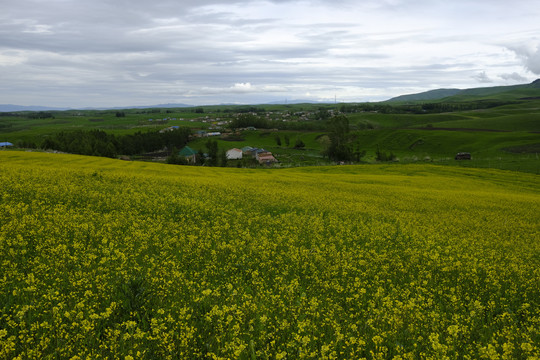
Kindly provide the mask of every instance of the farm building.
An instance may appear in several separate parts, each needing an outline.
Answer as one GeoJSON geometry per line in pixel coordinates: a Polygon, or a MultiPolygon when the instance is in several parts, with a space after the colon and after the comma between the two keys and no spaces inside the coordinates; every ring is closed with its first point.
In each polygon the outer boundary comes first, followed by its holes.
{"type": "Polygon", "coordinates": [[[170,127],[162,129],[158,132],[163,133],[171,131],[177,130],[181,127],[177,126],[170,126],[170,127]]]}
{"type": "Polygon", "coordinates": [[[254,158],[255,156],[256,160],[259,160],[259,157],[267,155],[272,155],[271,152],[268,151],[264,149],[256,149],[254,152],[254,158]]]}
{"type": "Polygon", "coordinates": [[[227,159],[234,160],[238,159],[242,159],[243,154],[242,150],[235,148],[227,150],[226,155],[227,159]]]}
{"type": "Polygon", "coordinates": [[[263,149],[258,149],[255,154],[255,157],[257,161],[261,164],[268,164],[272,163],[277,162],[277,161],[271,152],[267,151],[263,149]]]}
{"type": "Polygon", "coordinates": [[[260,155],[258,155],[257,159],[260,165],[261,164],[268,164],[272,163],[277,162],[277,161],[271,153],[268,152],[260,155]]]}
{"type": "Polygon", "coordinates": [[[244,155],[251,155],[251,152],[254,148],[250,146],[246,146],[241,149],[244,155]]]}
{"type": "Polygon", "coordinates": [[[194,150],[188,146],[186,146],[180,150],[178,154],[180,156],[185,158],[188,162],[192,162],[192,163],[196,162],[196,159],[197,151],[194,150]]]}
{"type": "Polygon", "coordinates": [[[471,160],[471,154],[466,152],[460,152],[455,156],[455,160],[471,160]]]}
{"type": "Polygon", "coordinates": [[[9,142],[0,142],[0,148],[13,146],[13,144],[9,142]]]}

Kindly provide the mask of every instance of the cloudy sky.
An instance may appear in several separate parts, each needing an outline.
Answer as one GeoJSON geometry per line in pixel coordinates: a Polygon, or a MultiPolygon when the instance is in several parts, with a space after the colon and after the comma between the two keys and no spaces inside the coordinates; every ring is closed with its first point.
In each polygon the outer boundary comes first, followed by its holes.
{"type": "Polygon", "coordinates": [[[383,100],[393,96],[445,87],[462,88],[527,83],[540,77],[540,0],[317,0],[307,1],[285,0],[151,0],[3,0],[0,4],[0,104],[81,107],[129,106],[167,103],[208,104],[233,103],[263,103],[280,100],[305,99],[324,101],[358,102],[383,100]]]}

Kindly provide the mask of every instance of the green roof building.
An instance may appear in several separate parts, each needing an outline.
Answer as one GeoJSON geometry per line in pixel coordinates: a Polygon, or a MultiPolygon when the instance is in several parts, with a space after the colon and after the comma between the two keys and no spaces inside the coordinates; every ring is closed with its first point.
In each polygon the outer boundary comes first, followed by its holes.
{"type": "Polygon", "coordinates": [[[185,159],[189,162],[196,162],[196,159],[197,151],[194,150],[188,146],[186,146],[180,150],[178,154],[180,156],[185,157],[185,159]]]}

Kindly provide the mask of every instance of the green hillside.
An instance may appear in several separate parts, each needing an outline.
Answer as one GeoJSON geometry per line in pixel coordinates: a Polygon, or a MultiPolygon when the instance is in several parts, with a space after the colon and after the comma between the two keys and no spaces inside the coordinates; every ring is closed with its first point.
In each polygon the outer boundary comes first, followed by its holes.
{"type": "Polygon", "coordinates": [[[463,90],[457,89],[436,89],[434,90],[430,90],[425,92],[414,94],[403,95],[392,98],[386,101],[389,102],[410,102],[432,100],[437,100],[452,96],[458,93],[463,90]]]}
{"type": "MultiPolygon", "coordinates": [[[[455,164],[454,157],[458,151],[472,152],[473,160],[466,163],[460,162],[460,166],[490,167],[539,173],[540,121],[540,79],[530,84],[511,86],[460,90],[459,94],[439,100],[419,101],[409,103],[399,102],[333,104],[307,104],[236,106],[231,105],[165,109],[82,110],[4,113],[0,114],[0,142],[8,141],[21,148],[34,148],[92,155],[113,156],[128,156],[135,160],[148,160],[165,162],[169,153],[186,145],[202,153],[208,153],[207,138],[195,136],[200,131],[223,133],[210,139],[216,141],[221,154],[228,149],[248,146],[267,149],[280,161],[272,166],[281,167],[335,164],[339,162],[324,155],[329,146],[328,121],[335,117],[345,116],[350,127],[346,140],[356,155],[346,161],[374,163],[387,159],[405,163],[429,161],[440,164],[455,164]],[[181,127],[186,135],[187,141],[158,139],[153,134],[170,127],[181,127]],[[92,136],[85,136],[96,129],[101,132],[92,136]],[[67,135],[77,132],[81,135],[75,138],[67,135]],[[304,146],[295,147],[297,140],[304,146]],[[241,120],[243,125],[233,126],[241,120]]],[[[256,160],[221,162],[230,167],[261,167],[256,160]]],[[[445,90],[430,92],[431,98],[449,95],[445,90]]]]}
{"type": "Polygon", "coordinates": [[[529,84],[506,86],[484,87],[459,90],[460,89],[440,89],[432,90],[416,94],[404,95],[392,98],[386,101],[392,103],[404,103],[411,102],[434,101],[457,102],[487,100],[514,100],[526,98],[540,98],[540,78],[529,84]]]}

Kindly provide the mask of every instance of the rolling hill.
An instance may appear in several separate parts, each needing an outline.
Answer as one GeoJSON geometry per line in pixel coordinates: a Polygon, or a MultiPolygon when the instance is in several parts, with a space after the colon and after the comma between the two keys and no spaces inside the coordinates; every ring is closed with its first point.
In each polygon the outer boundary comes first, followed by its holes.
{"type": "Polygon", "coordinates": [[[425,101],[436,101],[443,100],[449,102],[484,100],[490,99],[493,100],[514,100],[540,97],[540,78],[529,84],[525,84],[509,86],[503,86],[487,87],[464,89],[437,89],[415,94],[403,95],[389,99],[385,102],[400,103],[405,103],[425,101]]]}

